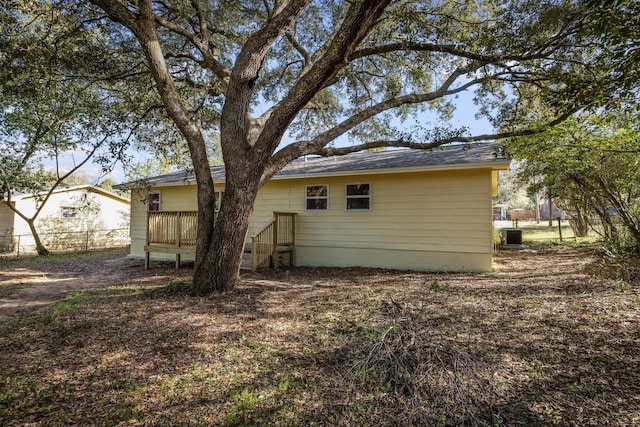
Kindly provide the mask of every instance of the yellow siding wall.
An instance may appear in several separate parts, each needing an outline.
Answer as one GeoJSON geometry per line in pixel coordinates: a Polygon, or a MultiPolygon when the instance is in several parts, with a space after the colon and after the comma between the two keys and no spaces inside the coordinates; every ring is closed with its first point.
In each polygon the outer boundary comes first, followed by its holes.
{"type": "Polygon", "coordinates": [[[491,269],[492,244],[492,175],[489,170],[434,172],[272,181],[262,189],[257,200],[250,235],[262,223],[270,217],[273,210],[297,212],[296,245],[296,261],[298,265],[313,266],[364,266],[421,270],[456,270],[485,271],[491,269]],[[345,211],[345,184],[371,183],[371,211],[345,211]],[[329,211],[304,211],[305,185],[329,184],[329,211]]]}
{"type": "MultiPolygon", "coordinates": [[[[491,269],[492,245],[492,174],[490,170],[461,170],[457,171],[370,175],[366,176],[272,180],[263,187],[258,194],[248,235],[253,235],[272,217],[274,211],[296,212],[296,264],[300,266],[357,266],[420,270],[487,271],[491,269]],[[345,184],[371,183],[371,211],[345,211],[345,184]],[[329,185],[329,211],[305,211],[305,185],[329,185]]],[[[196,210],[196,197],[195,186],[161,187],[161,210],[196,210]]],[[[141,201],[145,195],[132,195],[132,256],[143,256],[146,221],[146,207],[141,201]]],[[[154,258],[172,260],[174,255],[151,254],[154,258]]]]}

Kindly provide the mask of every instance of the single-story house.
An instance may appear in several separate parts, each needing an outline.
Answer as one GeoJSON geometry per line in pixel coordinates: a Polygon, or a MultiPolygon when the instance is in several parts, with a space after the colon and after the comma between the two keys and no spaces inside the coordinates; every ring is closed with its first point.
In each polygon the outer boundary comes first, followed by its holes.
{"type": "MultiPolygon", "coordinates": [[[[298,159],[285,167],[259,190],[246,242],[249,253],[265,243],[259,237],[267,224],[273,223],[274,217],[288,219],[289,236],[283,244],[290,248],[289,262],[296,266],[359,267],[441,271],[487,271],[491,269],[494,243],[492,197],[497,191],[498,170],[508,170],[509,160],[501,155],[498,144],[475,143],[470,146],[457,145],[431,151],[401,149],[359,153],[336,157],[308,157],[298,159]]],[[[183,171],[149,178],[142,183],[121,184],[115,188],[131,188],[131,256],[162,260],[180,259],[180,254],[193,259],[197,203],[194,176],[183,171]]],[[[224,166],[213,166],[212,171],[217,196],[224,197],[224,166]]],[[[252,269],[264,263],[253,255],[252,269]]],[[[270,255],[275,256],[277,247],[271,247],[270,255]]]]}
{"type": "MultiPolygon", "coordinates": [[[[96,186],[88,185],[78,185],[58,188],[53,192],[36,219],[35,226],[44,245],[51,249],[64,248],[74,240],[87,239],[87,232],[93,233],[97,232],[114,234],[117,230],[118,236],[126,235],[129,224],[130,201],[126,197],[96,186]]],[[[20,251],[34,250],[35,243],[28,224],[7,205],[7,201],[3,199],[0,203],[0,249],[11,250],[18,246],[20,251]]],[[[32,217],[45,194],[36,195],[30,194],[12,194],[11,204],[28,217],[32,217]]]]}

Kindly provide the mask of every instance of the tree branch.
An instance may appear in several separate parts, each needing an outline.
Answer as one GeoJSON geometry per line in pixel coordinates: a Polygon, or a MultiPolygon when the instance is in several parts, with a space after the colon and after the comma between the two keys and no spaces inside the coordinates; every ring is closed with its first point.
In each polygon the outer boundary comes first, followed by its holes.
{"type": "Polygon", "coordinates": [[[460,57],[476,60],[486,60],[489,58],[485,55],[477,54],[460,49],[454,45],[440,45],[432,43],[398,42],[389,44],[364,48],[354,52],[349,56],[349,61],[360,59],[371,56],[377,56],[389,53],[403,51],[418,51],[440,53],[448,53],[460,57]]]}
{"type": "Polygon", "coordinates": [[[422,150],[435,148],[444,145],[454,143],[468,143],[481,141],[500,140],[510,138],[540,134],[548,129],[561,123],[581,109],[574,108],[567,111],[551,121],[543,125],[521,130],[488,134],[482,134],[471,136],[465,136],[459,135],[439,138],[429,142],[415,142],[410,139],[384,140],[371,141],[355,145],[343,147],[328,147],[315,144],[314,140],[308,141],[298,141],[284,148],[274,156],[270,167],[266,169],[261,182],[265,183],[276,173],[293,160],[305,155],[312,154],[323,156],[338,156],[365,150],[388,147],[418,149],[422,150]]]}
{"type": "Polygon", "coordinates": [[[195,11],[196,11],[196,15],[198,19],[199,26],[200,38],[204,43],[206,45],[209,38],[209,32],[206,19],[202,10],[200,7],[199,2],[195,0],[191,0],[191,4],[195,11]]]}
{"type": "Polygon", "coordinates": [[[485,80],[487,78],[480,78],[472,80],[457,88],[449,89],[452,84],[460,77],[468,72],[469,67],[454,70],[436,91],[422,94],[412,94],[399,96],[379,103],[363,109],[329,130],[317,136],[311,141],[295,143],[287,147],[274,155],[274,163],[280,162],[280,157],[284,156],[290,161],[300,156],[302,154],[286,154],[285,150],[289,149],[295,152],[315,152],[323,147],[330,142],[367,120],[385,111],[405,105],[423,103],[432,101],[436,99],[462,92],[472,85],[477,84],[485,80]],[[309,145],[309,147],[296,147],[297,144],[309,145]]]}
{"type": "MultiPolygon", "coordinates": [[[[32,221],[36,219],[55,190],[65,179],[74,173],[88,162],[93,156],[99,147],[102,146],[109,136],[104,136],[101,141],[94,145],[83,161],[78,164],[65,174],[61,176],[57,172],[57,179],[47,192],[46,196],[41,201],[31,218],[27,217],[26,215],[10,204],[10,197],[8,198],[7,203],[8,207],[15,213],[27,222],[32,221]]],[[[58,159],[56,155],[56,165],[58,161],[58,159]]]]}
{"type": "Polygon", "coordinates": [[[216,59],[215,55],[211,51],[208,41],[208,37],[204,39],[204,35],[208,35],[208,30],[201,12],[198,15],[200,20],[201,32],[201,36],[202,40],[199,40],[196,35],[176,25],[162,17],[154,14],[154,18],[155,22],[172,32],[183,37],[195,46],[203,56],[203,61],[197,61],[200,65],[211,70],[220,80],[225,88],[228,84],[231,71],[216,59]]]}
{"type": "Polygon", "coordinates": [[[302,56],[303,60],[303,66],[301,71],[301,75],[307,72],[313,64],[311,56],[306,50],[298,41],[294,34],[287,32],[286,37],[287,39],[298,53],[302,56]]]}
{"type": "Polygon", "coordinates": [[[253,93],[254,84],[257,79],[265,57],[272,44],[288,31],[312,0],[293,0],[279,11],[272,11],[265,25],[248,38],[237,57],[236,61],[230,76],[228,88],[226,95],[227,102],[222,110],[221,125],[221,133],[226,133],[230,135],[242,135],[244,143],[237,147],[226,147],[223,143],[223,154],[225,149],[241,149],[245,150],[253,144],[262,127],[256,129],[252,120],[249,116],[249,110],[253,93]],[[248,138],[250,133],[253,138],[248,138]]]}
{"type": "Polygon", "coordinates": [[[497,54],[491,55],[481,54],[465,50],[456,45],[447,44],[405,42],[400,42],[383,45],[364,48],[354,52],[350,55],[349,60],[350,61],[370,56],[375,56],[393,52],[406,51],[445,53],[459,57],[487,63],[493,63],[509,61],[525,61],[537,59],[546,59],[550,52],[561,46],[559,43],[563,39],[559,33],[549,43],[539,46],[535,52],[531,48],[529,53],[519,54],[497,54]]]}
{"type": "Polygon", "coordinates": [[[342,69],[348,64],[348,59],[355,49],[370,32],[390,2],[390,0],[385,0],[373,2],[361,0],[352,2],[339,29],[336,33],[323,56],[313,64],[309,70],[299,78],[286,97],[276,106],[272,115],[266,123],[256,143],[258,149],[266,162],[279,143],[285,130],[298,113],[313,97],[316,93],[342,69]]]}
{"type": "Polygon", "coordinates": [[[133,28],[138,28],[136,20],[136,15],[120,2],[105,0],[89,0],[94,4],[102,9],[107,14],[110,19],[123,25],[127,28],[135,32],[133,28]]]}

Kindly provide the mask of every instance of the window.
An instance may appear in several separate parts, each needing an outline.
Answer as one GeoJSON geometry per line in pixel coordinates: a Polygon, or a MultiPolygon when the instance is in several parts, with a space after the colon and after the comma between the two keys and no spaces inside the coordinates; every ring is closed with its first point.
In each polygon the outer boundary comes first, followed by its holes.
{"type": "Polygon", "coordinates": [[[347,210],[371,210],[371,185],[367,183],[361,184],[346,184],[346,199],[345,206],[347,210]]]}
{"type": "Polygon", "coordinates": [[[312,185],[310,186],[306,186],[306,201],[305,210],[319,210],[324,211],[328,210],[328,185],[312,185]]]}
{"type": "Polygon", "coordinates": [[[159,191],[154,193],[150,193],[148,194],[147,203],[147,207],[148,211],[160,211],[160,195],[159,191]]]}
{"type": "Polygon", "coordinates": [[[75,218],[77,215],[77,208],[75,207],[62,207],[61,210],[61,214],[62,218],[75,218]]]}
{"type": "Polygon", "coordinates": [[[225,192],[223,191],[215,191],[215,203],[214,210],[215,212],[219,212],[221,204],[221,202],[224,196],[225,192]]]}

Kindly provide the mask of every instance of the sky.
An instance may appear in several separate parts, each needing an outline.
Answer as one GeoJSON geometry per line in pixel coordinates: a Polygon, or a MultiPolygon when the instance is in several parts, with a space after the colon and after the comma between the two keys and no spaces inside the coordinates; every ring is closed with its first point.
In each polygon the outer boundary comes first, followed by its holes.
{"type": "MultiPolygon", "coordinates": [[[[478,120],[474,117],[477,109],[473,102],[473,92],[469,91],[462,92],[455,100],[456,109],[450,122],[453,128],[467,126],[471,135],[478,135],[492,132],[492,125],[485,119],[478,120]]],[[[104,175],[101,170],[100,166],[94,163],[91,163],[82,168],[81,175],[94,178],[100,177],[100,181],[109,178],[118,183],[126,182],[127,180],[121,164],[119,162],[113,171],[108,174],[104,175]]],[[[437,123],[437,118],[434,113],[428,111],[420,114],[419,119],[420,123],[437,123]]],[[[142,162],[146,158],[152,157],[150,153],[137,153],[132,150],[131,154],[136,157],[136,162],[142,162]]],[[[70,160],[66,159],[66,165],[72,164],[70,160]]],[[[344,145],[344,143],[337,142],[337,146],[344,145]]],[[[45,165],[53,168],[54,164],[45,165]]],[[[410,127],[405,125],[406,128],[410,127]]]]}

